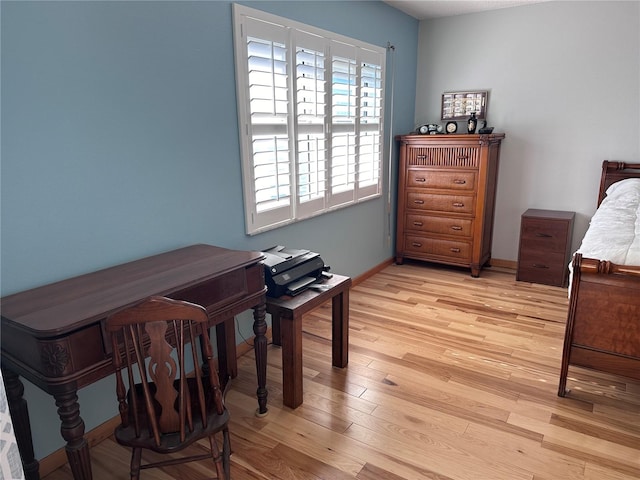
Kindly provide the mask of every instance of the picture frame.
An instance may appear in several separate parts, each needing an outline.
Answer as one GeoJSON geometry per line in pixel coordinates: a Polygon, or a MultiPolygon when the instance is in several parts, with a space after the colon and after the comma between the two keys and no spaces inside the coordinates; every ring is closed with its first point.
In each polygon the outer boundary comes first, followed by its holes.
{"type": "Polygon", "coordinates": [[[442,94],[441,113],[441,120],[453,121],[460,120],[465,120],[469,118],[472,112],[476,112],[476,119],[485,119],[488,100],[488,91],[484,90],[476,91],[464,91],[446,92],[442,94]]]}

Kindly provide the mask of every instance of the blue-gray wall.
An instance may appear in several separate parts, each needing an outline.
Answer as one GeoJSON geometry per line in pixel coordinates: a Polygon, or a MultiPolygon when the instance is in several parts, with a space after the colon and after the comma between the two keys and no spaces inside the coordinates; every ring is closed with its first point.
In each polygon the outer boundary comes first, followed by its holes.
{"type": "MultiPolygon", "coordinates": [[[[230,248],[258,250],[276,244],[319,251],[334,271],[356,276],[392,257],[393,243],[389,238],[386,181],[384,197],[252,237],[245,236],[236,110],[231,1],[90,2],[1,2],[1,17],[1,294],[8,294],[193,243],[210,243],[230,248]]],[[[395,46],[395,87],[392,135],[413,129],[418,27],[418,21],[378,1],[319,1],[275,2],[244,2],[244,4],[384,47],[389,42],[395,46]]],[[[39,459],[64,445],[53,400],[27,383],[26,390],[34,432],[36,455],[39,459]]],[[[118,413],[113,398],[113,381],[112,377],[80,391],[81,413],[89,430],[118,413]]],[[[385,178],[388,166],[388,142],[385,151],[385,178]]]]}

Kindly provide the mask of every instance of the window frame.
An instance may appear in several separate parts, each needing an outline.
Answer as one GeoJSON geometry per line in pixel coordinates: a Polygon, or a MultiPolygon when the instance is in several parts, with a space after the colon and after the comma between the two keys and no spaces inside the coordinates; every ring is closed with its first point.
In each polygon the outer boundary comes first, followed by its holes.
{"type": "Polygon", "coordinates": [[[375,198],[381,198],[384,156],[384,133],[386,49],[357,40],[241,5],[233,4],[234,45],[239,138],[240,139],[246,234],[253,235],[375,198]],[[256,144],[272,145],[266,166],[271,167],[269,191],[276,192],[267,203],[257,198],[261,191],[256,184],[256,144]],[[334,63],[340,60],[352,61],[354,69],[341,90],[348,91],[350,97],[337,116],[334,63]],[[301,94],[297,89],[300,81],[297,77],[301,64],[308,69],[309,65],[295,63],[298,56],[315,59],[315,89],[301,94]],[[251,82],[250,75],[256,73],[248,65],[253,61],[272,62],[264,85],[251,82]],[[267,110],[271,102],[272,113],[261,114],[250,102],[261,99],[251,95],[252,86],[270,98],[263,104],[267,110]],[[321,193],[311,200],[308,194],[300,191],[306,181],[321,193]],[[249,47],[253,52],[266,51],[271,57],[259,58],[249,55],[249,47]],[[339,164],[331,149],[340,150],[346,160],[339,164]],[[338,189],[334,178],[348,181],[344,188],[338,189]],[[313,114],[304,111],[305,120],[299,118],[301,103],[313,114]],[[282,70],[286,78],[286,94],[278,88],[283,80],[282,70]],[[286,117],[278,114],[286,104],[286,117]],[[318,86],[320,76],[324,85],[321,93],[318,86]],[[281,58],[286,58],[286,69],[282,69],[281,58]],[[316,98],[302,97],[311,92],[316,98]],[[308,168],[308,177],[301,168],[308,168]],[[306,161],[301,161],[301,151],[306,161]],[[266,204],[272,207],[259,207],[266,204]]]}

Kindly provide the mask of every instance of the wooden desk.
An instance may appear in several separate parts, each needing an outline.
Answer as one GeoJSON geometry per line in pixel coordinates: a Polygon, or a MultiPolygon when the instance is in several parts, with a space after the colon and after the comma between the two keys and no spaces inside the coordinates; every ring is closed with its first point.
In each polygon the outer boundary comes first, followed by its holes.
{"type": "Polygon", "coordinates": [[[22,376],[55,398],[61,422],[61,433],[67,443],[65,448],[74,479],[90,480],[92,476],[89,448],[84,437],[84,423],[81,417],[77,390],[113,373],[111,361],[111,344],[104,329],[104,320],[110,313],[138,302],[152,295],[161,295],[193,302],[206,307],[212,326],[216,326],[219,367],[222,378],[237,375],[234,316],[253,307],[254,312],[255,351],[258,382],[258,413],[266,414],[266,339],[264,270],[261,253],[230,250],[208,245],[194,245],[26,291],[2,298],[2,372],[27,480],[39,479],[38,463],[34,456],[26,402],[23,398],[22,376]]]}
{"type": "Polygon", "coordinates": [[[352,283],[350,278],[334,274],[331,279],[326,280],[323,284],[329,287],[326,291],[318,291],[309,289],[294,297],[284,296],[277,298],[267,297],[266,311],[272,315],[272,323],[273,343],[282,347],[283,393],[283,401],[284,405],[294,409],[303,403],[302,346],[302,316],[331,299],[332,303],[332,366],[343,368],[348,364],[349,324],[349,289],[352,283]]]}

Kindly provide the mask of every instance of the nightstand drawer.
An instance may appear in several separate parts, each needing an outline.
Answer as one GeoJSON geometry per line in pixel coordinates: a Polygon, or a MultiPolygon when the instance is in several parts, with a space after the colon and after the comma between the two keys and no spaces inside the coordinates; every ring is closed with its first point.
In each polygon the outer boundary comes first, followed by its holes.
{"type": "Polygon", "coordinates": [[[522,281],[543,284],[557,286],[563,286],[565,274],[564,271],[556,267],[544,268],[541,264],[533,267],[518,267],[517,280],[522,281]]]}
{"type": "Polygon", "coordinates": [[[556,270],[562,272],[569,265],[563,263],[564,257],[564,252],[549,252],[542,250],[537,250],[533,251],[527,250],[522,250],[519,261],[519,268],[527,268],[537,270],[556,270]]]}
{"type": "Polygon", "coordinates": [[[536,249],[542,249],[548,251],[564,252],[567,240],[568,226],[568,222],[538,219],[527,219],[522,223],[521,236],[521,247],[536,249]]]}

